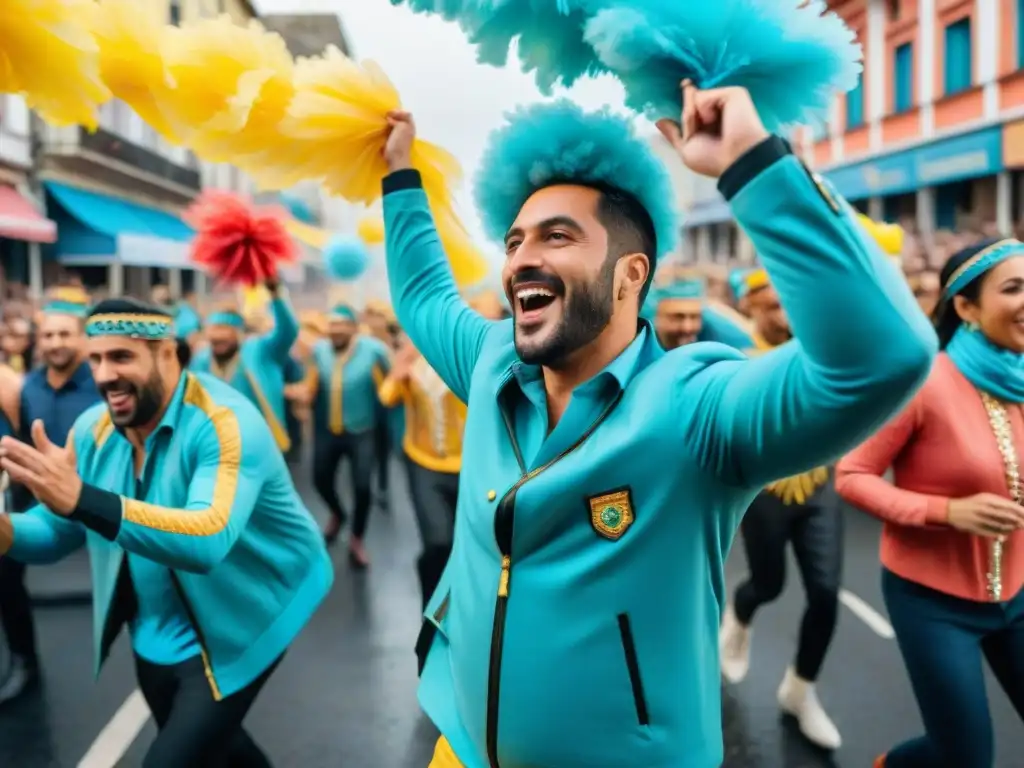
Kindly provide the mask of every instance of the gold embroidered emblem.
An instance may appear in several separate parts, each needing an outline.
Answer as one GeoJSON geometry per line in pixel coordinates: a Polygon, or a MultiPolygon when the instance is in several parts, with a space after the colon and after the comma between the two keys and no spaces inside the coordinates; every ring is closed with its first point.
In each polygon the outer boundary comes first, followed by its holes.
{"type": "Polygon", "coordinates": [[[591,497],[588,501],[592,526],[599,535],[614,541],[620,539],[632,524],[635,518],[629,489],[625,489],[591,497]]]}
{"type": "Polygon", "coordinates": [[[837,200],[829,183],[817,173],[811,172],[811,177],[820,194],[835,214],[841,213],[841,207],[837,200]]]}

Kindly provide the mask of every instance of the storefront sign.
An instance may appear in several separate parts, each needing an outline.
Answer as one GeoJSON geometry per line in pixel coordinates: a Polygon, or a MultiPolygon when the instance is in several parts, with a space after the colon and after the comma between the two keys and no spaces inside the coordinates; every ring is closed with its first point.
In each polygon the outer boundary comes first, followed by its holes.
{"type": "Polygon", "coordinates": [[[851,200],[905,193],[952,182],[996,174],[1004,168],[1002,125],[937,141],[920,147],[829,171],[825,174],[840,194],[851,200]]]}

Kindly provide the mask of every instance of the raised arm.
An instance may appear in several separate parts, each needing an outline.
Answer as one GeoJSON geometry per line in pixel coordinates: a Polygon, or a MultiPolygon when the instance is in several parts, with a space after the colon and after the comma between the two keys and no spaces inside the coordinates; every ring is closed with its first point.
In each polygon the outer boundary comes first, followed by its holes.
{"type": "MultiPolygon", "coordinates": [[[[832,461],[865,438],[898,410],[926,377],[937,348],[935,335],[904,281],[857,224],[849,206],[804,167],[781,138],[769,136],[746,151],[721,174],[719,188],[732,207],[735,218],[752,240],[787,312],[796,341],[751,360],[725,360],[710,364],[694,376],[682,375],[675,395],[697,457],[710,470],[733,483],[755,487],[832,461]]],[[[728,114],[734,89],[724,89],[724,122],[749,120],[742,110],[753,107],[744,91],[735,115],[728,114]]]]}
{"type": "Polygon", "coordinates": [[[259,342],[264,352],[280,365],[286,365],[291,355],[291,351],[299,333],[300,328],[299,321],[282,289],[278,287],[273,290],[273,297],[269,305],[275,326],[267,334],[259,338],[259,342]]]}
{"type": "Polygon", "coordinates": [[[266,474],[267,462],[262,458],[278,451],[267,425],[254,410],[241,417],[234,410],[221,406],[193,433],[181,438],[188,441],[187,448],[196,452],[194,473],[189,480],[187,501],[182,508],[169,508],[128,498],[95,486],[83,485],[78,505],[70,517],[129,551],[172,568],[199,573],[209,572],[226,557],[246,525],[259,497],[266,474]]]}
{"type": "Polygon", "coordinates": [[[386,153],[391,174],[383,180],[387,268],[391,295],[400,325],[433,368],[460,399],[467,401],[473,371],[488,332],[498,324],[485,319],[468,307],[460,295],[438,235],[419,173],[412,169],[409,154],[414,136],[414,129],[410,118],[394,126],[386,153]]]}

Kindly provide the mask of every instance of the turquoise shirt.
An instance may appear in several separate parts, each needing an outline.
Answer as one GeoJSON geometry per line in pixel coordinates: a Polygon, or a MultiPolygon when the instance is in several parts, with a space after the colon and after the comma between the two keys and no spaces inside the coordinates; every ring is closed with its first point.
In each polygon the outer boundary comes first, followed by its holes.
{"type": "Polygon", "coordinates": [[[782,299],[799,342],[754,359],[718,343],[694,343],[665,354],[646,322],[631,345],[602,372],[576,389],[558,425],[548,430],[542,372],[516,357],[512,321],[489,322],[468,308],[458,293],[416,172],[406,170],[385,178],[384,212],[391,293],[400,323],[424,357],[468,408],[453,553],[425,616],[435,628],[418,690],[420,703],[467,768],[546,766],[562,768],[713,768],[723,761],[717,628],[726,598],[724,566],[739,520],[764,484],[829,462],[868,436],[905,403],[927,374],[938,343],[902,278],[863,233],[845,203],[835,201],[794,156],[772,157],[730,198],[735,217],[754,242],[782,299]]]}
{"type": "MultiPolygon", "coordinates": [[[[279,449],[284,453],[292,445],[287,430],[287,403],[284,393],[286,381],[285,372],[290,360],[292,348],[298,336],[299,322],[288,301],[282,297],[276,297],[269,303],[274,325],[270,332],[262,336],[248,338],[242,342],[236,364],[228,383],[254,403],[267,421],[279,449]]],[[[190,364],[192,371],[211,374],[215,373],[212,355],[209,346],[197,351],[190,364]]]]}
{"type": "Polygon", "coordinates": [[[358,335],[351,342],[349,348],[338,354],[329,340],[320,340],[313,351],[318,371],[318,392],[315,404],[315,423],[317,431],[324,434],[361,433],[374,429],[379,419],[384,416],[376,390],[390,369],[390,359],[387,348],[381,341],[370,336],[358,335]],[[334,420],[341,416],[340,432],[334,420]]]}
{"type": "MultiPolygon", "coordinates": [[[[234,389],[210,375],[184,373],[163,418],[145,443],[146,460],[141,473],[145,498],[137,500],[131,443],[112,423],[105,403],[93,407],[80,416],[73,430],[78,472],[84,483],[78,509],[69,520],[38,506],[12,517],[13,543],[7,555],[27,563],[53,563],[86,543],[92,570],[95,668],[97,675],[125,617],[113,597],[125,558],[145,560],[166,572],[202,648],[212,693],[219,700],[248,686],[281,656],[308,621],[332,586],[333,572],[321,532],[296,491],[284,459],[258,410],[234,389]]],[[[176,639],[161,634],[169,647],[176,639]]]]}

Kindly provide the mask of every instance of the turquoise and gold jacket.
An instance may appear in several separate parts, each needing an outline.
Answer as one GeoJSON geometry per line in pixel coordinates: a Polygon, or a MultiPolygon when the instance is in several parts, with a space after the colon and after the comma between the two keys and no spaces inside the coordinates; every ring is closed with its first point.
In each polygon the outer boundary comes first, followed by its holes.
{"type": "Polygon", "coordinates": [[[426,655],[419,691],[420,703],[467,768],[551,766],[562,768],[713,768],[723,761],[717,628],[726,596],[724,566],[738,523],[751,500],[769,481],[827,463],[864,439],[902,406],[926,377],[938,343],[903,280],[855,224],[848,206],[830,196],[777,138],[757,148],[724,175],[719,186],[768,267],[800,342],[754,359],[718,343],[695,343],[665,354],[645,321],[631,345],[603,371],[574,391],[566,413],[549,433],[542,371],[516,357],[512,322],[489,322],[467,307],[457,291],[417,172],[401,170],[384,180],[388,270],[397,317],[417,348],[468,408],[453,551],[446,572],[427,609],[419,649],[426,655]]]}
{"type": "Polygon", "coordinates": [[[219,371],[208,347],[198,350],[189,365],[192,371],[216,375],[248,397],[257,407],[270,427],[277,446],[284,453],[292,447],[287,428],[287,402],[284,395],[286,367],[289,363],[292,348],[299,332],[299,321],[286,298],[277,296],[269,304],[274,328],[265,335],[248,338],[242,342],[235,364],[225,371],[219,371]]]}
{"type": "Polygon", "coordinates": [[[168,409],[147,442],[145,464],[140,475],[146,494],[137,499],[132,445],[111,422],[106,404],[95,405],[78,418],[72,433],[78,472],[85,484],[77,508],[69,520],[38,506],[25,513],[12,516],[13,542],[5,555],[26,563],[53,563],[87,544],[92,566],[95,669],[97,675],[127,616],[115,596],[128,553],[166,566],[199,640],[211,690],[218,701],[246,687],[280,657],[308,621],[332,586],[333,571],[320,531],[298,495],[286,465],[264,420],[244,396],[210,375],[184,373],[168,409]]]}
{"type": "Polygon", "coordinates": [[[386,346],[380,340],[368,335],[360,334],[353,339],[347,350],[338,354],[327,339],[319,341],[313,351],[318,373],[318,386],[314,412],[316,429],[323,434],[363,433],[375,428],[379,420],[386,417],[377,396],[377,388],[390,370],[390,357],[386,346]]]}

